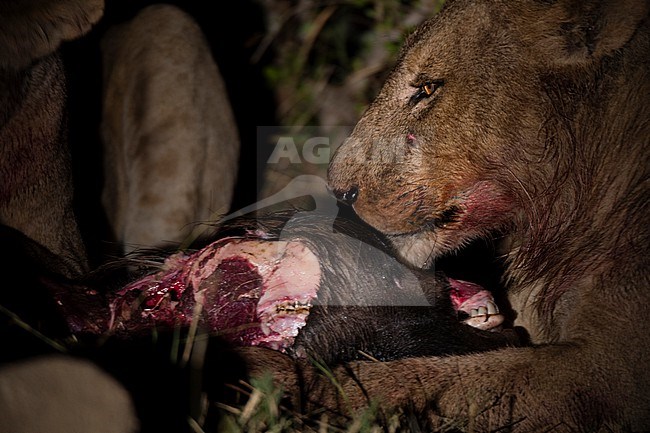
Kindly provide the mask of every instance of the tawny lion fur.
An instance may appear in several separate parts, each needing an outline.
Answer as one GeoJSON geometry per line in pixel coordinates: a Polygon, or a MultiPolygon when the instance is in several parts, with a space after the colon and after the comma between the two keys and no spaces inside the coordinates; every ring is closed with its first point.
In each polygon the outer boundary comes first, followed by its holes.
{"type": "Polygon", "coordinates": [[[103,204],[116,238],[124,247],[125,253],[140,247],[161,246],[168,242],[177,243],[187,240],[197,223],[215,221],[229,211],[236,179],[240,145],[237,128],[224,84],[207,42],[200,28],[189,15],[170,5],[153,5],[142,10],[131,21],[111,29],[102,41],[104,72],[103,116],[101,129],[104,146],[105,185],[103,193],[103,204]]]}
{"type": "Polygon", "coordinates": [[[350,203],[361,217],[391,238],[403,259],[416,266],[429,266],[439,256],[458,249],[476,237],[492,238],[506,257],[506,284],[517,325],[527,329],[533,346],[444,358],[416,358],[384,363],[358,362],[333,370],[341,391],[307,365],[296,365],[279,355],[252,350],[245,352],[254,373],[269,369],[307,407],[326,407],[346,413],[378,399],[384,407],[409,407],[432,421],[433,426],[449,425],[468,431],[644,431],[650,431],[650,335],[643,323],[650,300],[649,156],[650,124],[650,23],[646,1],[479,1],[457,0],[410,35],[393,70],[380,93],[330,163],[329,184],[338,197],[350,203]]]}
{"type": "Polygon", "coordinates": [[[100,0],[83,1],[75,0],[50,1],[46,0],[27,0],[23,1],[0,1],[0,223],[19,230],[62,258],[67,267],[60,272],[70,276],[78,275],[87,269],[84,245],[75,218],[72,204],[73,192],[66,124],[66,85],[64,72],[58,51],[61,42],[83,36],[102,15],[105,4],[100,0]]]}

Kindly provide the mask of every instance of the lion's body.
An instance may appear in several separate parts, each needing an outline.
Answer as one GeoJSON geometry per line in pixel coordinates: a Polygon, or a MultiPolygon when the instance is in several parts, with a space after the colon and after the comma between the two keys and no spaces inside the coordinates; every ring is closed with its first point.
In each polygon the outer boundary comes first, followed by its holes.
{"type": "MultiPolygon", "coordinates": [[[[605,2],[452,2],[440,15],[424,24],[409,38],[399,60],[382,91],[334,157],[330,167],[330,187],[364,219],[391,238],[405,261],[427,267],[438,257],[482,236],[498,240],[507,262],[507,286],[516,321],[529,332],[535,347],[510,349],[462,357],[411,359],[382,364],[360,362],[349,367],[356,375],[354,381],[340,371],[343,388],[354,405],[361,405],[369,396],[393,405],[409,405],[471,431],[490,431],[508,426],[514,431],[648,431],[650,425],[650,337],[640,320],[650,300],[649,250],[650,114],[650,27],[647,3],[629,1],[623,7],[605,2]]],[[[321,396],[326,402],[334,399],[327,391],[321,396]]]]}
{"type": "Polygon", "coordinates": [[[63,258],[68,268],[60,270],[67,275],[79,275],[86,267],[85,251],[73,211],[73,197],[69,150],[67,146],[64,105],[66,96],[64,77],[61,62],[58,55],[54,54],[38,61],[26,71],[4,72],[12,77],[3,81],[7,86],[1,90],[5,103],[2,109],[3,116],[0,135],[0,223],[16,228],[63,258]]]}
{"type": "Polygon", "coordinates": [[[90,1],[83,3],[63,1],[57,2],[35,0],[27,2],[0,2],[0,223],[19,230],[63,259],[66,267],[60,271],[69,276],[76,276],[87,269],[84,245],[74,216],[71,165],[67,139],[66,116],[66,88],[64,70],[57,51],[61,42],[78,37],[89,30],[103,13],[103,1],[90,1]]]}
{"type": "Polygon", "coordinates": [[[217,220],[229,210],[236,178],[239,153],[239,136],[224,85],[203,33],[193,19],[179,9],[169,5],[156,5],[144,9],[131,21],[111,30],[103,39],[104,86],[102,133],[105,150],[105,185],[103,200],[109,221],[118,241],[124,245],[127,252],[141,246],[159,246],[168,241],[177,243],[185,240],[192,232],[193,224],[217,220]]]}

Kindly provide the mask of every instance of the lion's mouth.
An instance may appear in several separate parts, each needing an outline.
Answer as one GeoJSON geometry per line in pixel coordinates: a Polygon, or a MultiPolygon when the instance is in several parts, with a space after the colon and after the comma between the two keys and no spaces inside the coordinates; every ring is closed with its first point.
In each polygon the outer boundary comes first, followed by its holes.
{"type": "MultiPolygon", "coordinates": [[[[425,227],[417,232],[406,235],[388,236],[401,259],[413,266],[431,271],[440,271],[449,277],[453,288],[453,281],[469,282],[476,287],[485,288],[486,292],[493,294],[494,299],[490,298],[490,302],[501,305],[501,312],[511,316],[503,284],[504,263],[497,252],[498,241],[494,238],[479,237],[471,239],[463,238],[465,234],[450,224],[445,225],[442,219],[436,219],[432,224],[433,228],[425,227]]],[[[449,218],[453,218],[459,212],[456,210],[448,212],[449,218]]],[[[471,310],[459,309],[460,315],[464,312],[471,316],[471,310]]],[[[478,319],[466,322],[472,326],[476,325],[478,319]]],[[[505,321],[502,313],[500,321],[505,321]]],[[[480,295],[476,301],[481,300],[480,295]]]]}
{"type": "Polygon", "coordinates": [[[460,207],[456,205],[451,205],[443,211],[438,215],[432,218],[428,219],[422,224],[422,228],[417,231],[435,230],[446,229],[450,225],[454,223],[459,221],[462,212],[460,207]]]}
{"type": "Polygon", "coordinates": [[[450,294],[452,303],[461,320],[466,324],[475,328],[485,330],[497,330],[503,324],[505,317],[501,313],[491,292],[485,289],[480,285],[466,281],[452,278],[448,278],[451,289],[450,294]]]}
{"type": "Polygon", "coordinates": [[[432,269],[443,272],[448,276],[452,290],[452,302],[453,300],[453,291],[461,284],[465,286],[473,286],[477,296],[469,303],[463,306],[456,305],[457,311],[467,313],[470,317],[464,322],[473,326],[483,329],[490,329],[502,323],[512,315],[503,285],[504,263],[497,250],[497,242],[493,239],[480,238],[470,242],[456,251],[437,257],[432,269]],[[496,325],[480,324],[482,319],[488,320],[496,325]],[[486,307],[473,312],[474,305],[486,307]],[[498,317],[491,318],[495,311],[498,317]]]}

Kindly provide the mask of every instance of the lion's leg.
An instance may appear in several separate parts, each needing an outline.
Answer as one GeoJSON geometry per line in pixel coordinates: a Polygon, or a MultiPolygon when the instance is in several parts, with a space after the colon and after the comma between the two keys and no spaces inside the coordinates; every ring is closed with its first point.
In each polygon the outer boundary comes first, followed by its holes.
{"type": "MultiPolygon", "coordinates": [[[[288,357],[251,348],[241,352],[253,377],[270,370],[296,406],[311,409],[327,408],[351,416],[368,406],[371,401],[377,401],[383,409],[406,408],[430,419],[436,427],[451,426],[477,432],[500,430],[522,432],[551,431],[644,431],[650,419],[650,385],[645,377],[649,365],[642,346],[631,346],[628,341],[636,341],[644,330],[640,327],[627,325],[627,321],[604,311],[599,316],[593,315],[589,324],[582,323],[580,328],[568,327],[575,337],[569,342],[519,348],[508,348],[487,352],[447,357],[423,357],[384,362],[358,361],[334,368],[331,376],[326,376],[309,364],[295,364],[288,357]],[[595,331],[607,327],[605,335],[597,336],[595,331]]],[[[631,309],[624,312],[635,317],[638,310],[631,309]]]]}
{"type": "Polygon", "coordinates": [[[70,155],[65,124],[65,91],[64,73],[60,57],[56,53],[35,61],[29,70],[0,73],[7,81],[0,86],[0,94],[5,94],[8,101],[0,110],[0,117],[7,117],[0,131],[0,223],[15,228],[63,259],[61,273],[71,277],[81,275],[87,268],[85,249],[73,210],[73,189],[70,155]]]}
{"type": "Polygon", "coordinates": [[[109,221],[119,242],[129,251],[139,246],[160,246],[167,241],[176,243],[186,240],[195,223],[213,221],[229,211],[237,170],[239,143],[237,129],[220,75],[203,34],[191,17],[170,5],[156,5],[145,9],[129,23],[111,30],[102,41],[105,74],[102,130],[105,152],[105,185],[103,200],[109,221]]]}
{"type": "MultiPolygon", "coordinates": [[[[633,377],[620,376],[612,381],[611,372],[626,370],[617,367],[616,354],[601,353],[600,362],[594,363],[596,347],[590,348],[568,344],[531,348],[511,348],[493,352],[444,358],[416,358],[383,363],[359,362],[334,370],[344,392],[337,392],[329,381],[306,369],[305,374],[313,386],[307,393],[310,405],[324,405],[341,410],[354,411],[368,404],[370,400],[377,400],[385,407],[412,407],[416,412],[429,414],[438,424],[459,426],[468,431],[492,431],[507,427],[512,431],[524,432],[541,431],[583,431],[587,426],[590,432],[614,428],[607,420],[619,420],[635,408],[621,406],[622,402],[637,401],[637,410],[649,402],[641,395],[634,395],[638,387],[633,377]]],[[[640,420],[638,412],[630,417],[640,420]]]]}

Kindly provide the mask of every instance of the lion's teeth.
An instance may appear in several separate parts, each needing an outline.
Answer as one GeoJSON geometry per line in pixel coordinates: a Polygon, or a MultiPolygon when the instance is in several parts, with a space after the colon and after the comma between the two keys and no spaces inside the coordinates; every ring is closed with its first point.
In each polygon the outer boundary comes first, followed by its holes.
{"type": "Polygon", "coordinates": [[[499,314],[499,310],[495,303],[491,301],[487,301],[486,306],[481,306],[475,309],[471,309],[470,313],[470,317],[486,316],[487,317],[499,314]]]}

